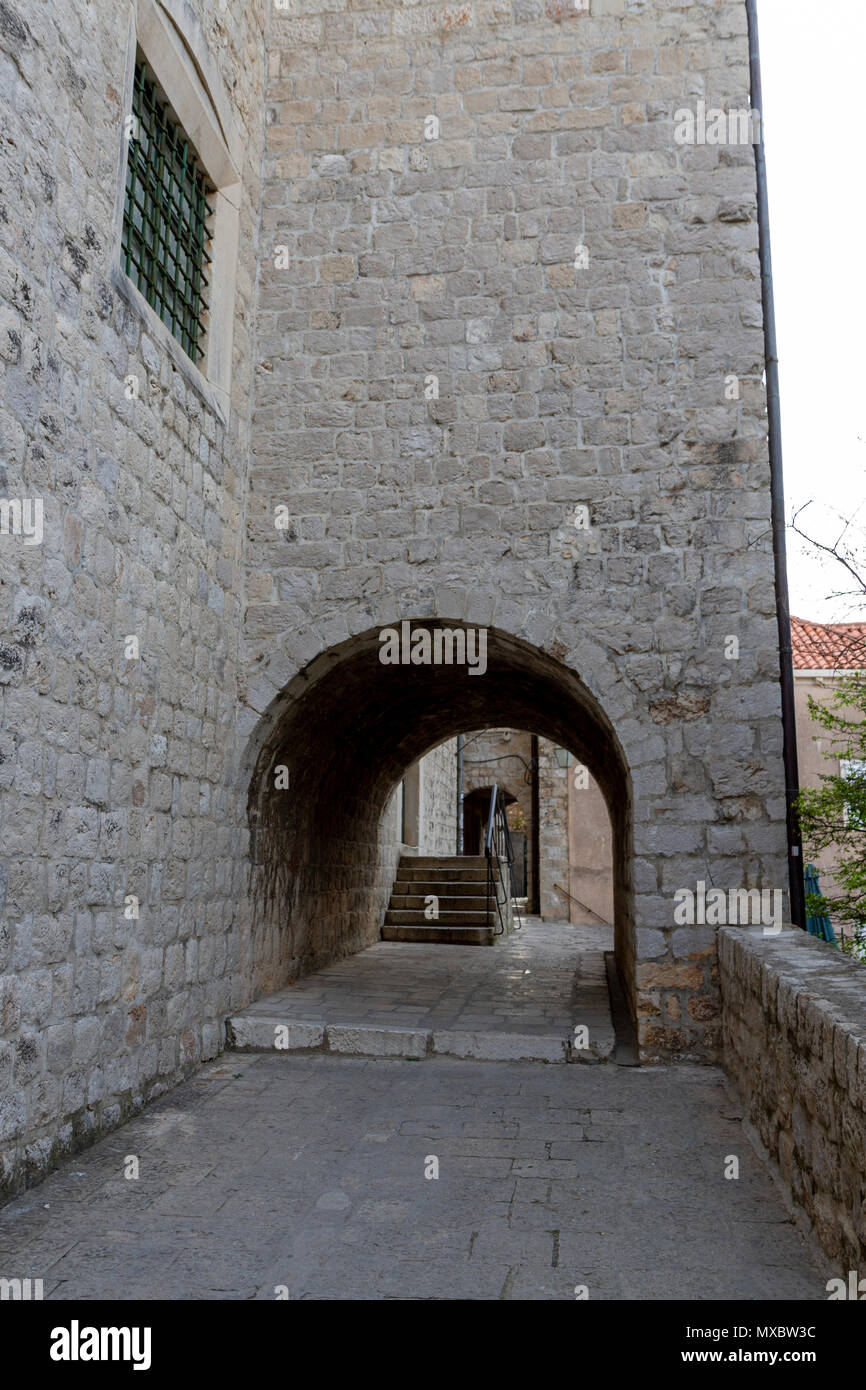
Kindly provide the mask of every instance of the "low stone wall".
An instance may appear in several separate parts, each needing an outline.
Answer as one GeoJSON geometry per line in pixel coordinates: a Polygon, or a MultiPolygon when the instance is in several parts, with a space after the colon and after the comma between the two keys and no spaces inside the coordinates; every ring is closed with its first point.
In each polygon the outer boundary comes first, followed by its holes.
{"type": "Polygon", "coordinates": [[[777,1168],[793,1200],[795,1210],[805,1217],[830,1259],[842,1269],[866,1271],[866,968],[830,946],[795,928],[786,928],[777,936],[763,936],[762,929],[724,928],[718,932],[723,1016],[724,1065],[743,1098],[746,1118],[777,1168]]]}

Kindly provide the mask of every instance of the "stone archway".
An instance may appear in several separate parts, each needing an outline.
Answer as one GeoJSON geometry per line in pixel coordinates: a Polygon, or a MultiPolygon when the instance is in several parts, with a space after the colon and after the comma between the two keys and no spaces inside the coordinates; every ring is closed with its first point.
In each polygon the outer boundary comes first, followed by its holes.
{"type": "MultiPolygon", "coordinates": [[[[626,757],[612,724],[598,702],[573,670],[526,640],[494,628],[487,629],[486,671],[471,675],[466,665],[382,665],[380,629],[376,626],[325,652],[285,687],[264,713],[246,752],[253,851],[252,889],[255,921],[243,964],[257,993],[279,988],[294,973],[305,973],[365,947],[376,939],[396,864],[381,844],[380,827],[385,805],[408,767],[426,752],[464,729],[495,725],[526,729],[562,745],[591,770],[610,804],[615,843],[616,950],[620,973],[634,1012],[637,1006],[632,878],[632,791],[626,757]]],[[[443,623],[421,617],[412,620],[412,629],[442,630],[443,623]]],[[[457,631],[467,625],[451,622],[447,628],[457,631]]]]}

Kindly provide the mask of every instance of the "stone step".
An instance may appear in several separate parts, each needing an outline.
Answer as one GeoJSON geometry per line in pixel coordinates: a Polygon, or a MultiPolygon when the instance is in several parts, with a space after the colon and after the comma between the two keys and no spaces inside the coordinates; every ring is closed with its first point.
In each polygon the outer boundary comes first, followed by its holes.
{"type": "Polygon", "coordinates": [[[398,878],[403,881],[456,882],[486,882],[486,868],[461,868],[446,866],[441,868],[428,866],[418,869],[411,868],[401,864],[398,873],[398,878]]]}
{"type": "Polygon", "coordinates": [[[485,926],[450,926],[440,923],[426,922],[416,925],[408,923],[390,924],[387,920],[382,928],[381,939],[385,941],[398,942],[481,945],[493,945],[495,939],[494,932],[485,926]]]}
{"type": "Polygon", "coordinates": [[[400,868],[444,868],[448,867],[461,868],[485,868],[486,860],[483,855],[475,856],[414,856],[402,855],[400,861],[400,868]]]}
{"type": "Polygon", "coordinates": [[[486,912],[488,905],[495,911],[495,899],[493,895],[466,896],[438,894],[426,895],[398,892],[396,884],[389,905],[392,910],[410,910],[423,913],[427,910],[427,896],[434,896],[438,898],[438,909],[440,920],[445,912],[486,912]]]}
{"type": "Polygon", "coordinates": [[[423,909],[408,910],[390,906],[386,913],[385,925],[452,925],[456,926],[469,925],[486,925],[488,919],[485,910],[469,911],[440,910],[438,919],[426,919],[423,909]]]}
{"type": "Polygon", "coordinates": [[[415,1060],[445,1056],[495,1061],[537,1061],[551,1063],[596,1063],[610,1060],[612,1045],[589,1052],[575,1052],[570,1037],[470,1031],[403,1027],[350,1023],[340,1024],[319,1020],[287,1023],[282,1013],[256,1015],[242,1011],[227,1020],[227,1048],[239,1052],[273,1052],[281,1056],[314,1051],[373,1057],[401,1057],[415,1060]]]}
{"type": "Polygon", "coordinates": [[[399,874],[394,883],[392,893],[426,896],[432,894],[439,897],[486,896],[486,880],[442,881],[443,880],[408,879],[399,874]]]}
{"type": "Polygon", "coordinates": [[[487,892],[487,865],[484,856],[404,856],[400,860],[381,934],[381,940],[392,941],[455,944],[492,945],[495,939],[494,923],[491,914],[496,900],[487,892]],[[426,917],[427,899],[432,896],[438,899],[438,914],[435,919],[426,917]]]}

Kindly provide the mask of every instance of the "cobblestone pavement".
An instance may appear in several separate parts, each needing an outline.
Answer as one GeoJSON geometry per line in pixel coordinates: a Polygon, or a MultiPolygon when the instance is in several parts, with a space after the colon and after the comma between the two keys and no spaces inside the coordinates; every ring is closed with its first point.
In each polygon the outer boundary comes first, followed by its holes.
{"type": "Polygon", "coordinates": [[[452,1042],[435,1050],[454,1050],[454,1037],[502,1035],[546,1040],[559,1058],[577,1023],[587,1026],[593,1044],[606,1056],[614,1046],[603,952],[613,948],[612,927],[580,926],[528,917],[522,929],[491,947],[389,942],[380,942],[240,1011],[232,1020],[240,1038],[272,1038],[275,1023],[314,1023],[341,1027],[359,1025],[432,1031],[436,1039],[447,1033],[452,1042]]]}
{"type": "Polygon", "coordinates": [[[787,1217],[773,1184],[747,1142],[720,1071],[694,1067],[632,1069],[430,1059],[422,1063],[337,1056],[226,1055],[0,1212],[0,1277],[43,1278],[46,1298],[274,1299],[279,1285],[294,1299],[574,1299],[576,1286],[586,1286],[590,1299],[821,1299],[827,1275],[787,1217]],[[140,1160],[139,1179],[123,1178],[129,1155],[140,1160]],[[728,1156],[739,1157],[739,1179],[724,1179],[728,1156]],[[436,1158],[439,1177],[424,1178],[436,1158]]]}

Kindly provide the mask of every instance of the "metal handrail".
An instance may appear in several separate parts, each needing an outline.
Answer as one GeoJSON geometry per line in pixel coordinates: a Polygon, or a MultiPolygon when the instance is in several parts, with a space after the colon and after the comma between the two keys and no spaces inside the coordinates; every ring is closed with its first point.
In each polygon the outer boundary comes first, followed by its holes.
{"type": "Polygon", "coordinates": [[[498,788],[495,784],[492,788],[484,846],[486,865],[487,904],[486,909],[488,927],[492,927],[490,900],[492,893],[495,898],[499,929],[493,928],[495,936],[502,935],[506,929],[506,922],[503,917],[503,907],[508,901],[517,920],[517,930],[522,928],[519,910],[514,908],[513,882],[511,870],[515,859],[504,804],[498,788]],[[501,884],[505,896],[500,902],[499,890],[501,884]]]}
{"type": "Polygon", "coordinates": [[[554,883],[554,888],[561,892],[564,896],[577,903],[583,908],[597,918],[599,922],[605,925],[611,925],[608,921],[581,900],[557,883],[554,883]]]}
{"type": "Polygon", "coordinates": [[[492,890],[495,895],[497,914],[500,925],[498,930],[494,927],[494,935],[501,935],[505,931],[499,900],[498,888],[494,878],[493,859],[496,817],[496,810],[498,798],[498,787],[494,785],[491,794],[484,848],[486,864],[486,913],[488,929],[492,928],[490,902],[492,890]]]}
{"type": "Polygon", "coordinates": [[[498,786],[494,785],[491,792],[490,806],[489,808],[484,851],[486,856],[489,852],[491,847],[494,829],[495,815],[498,793],[498,786]]]}

